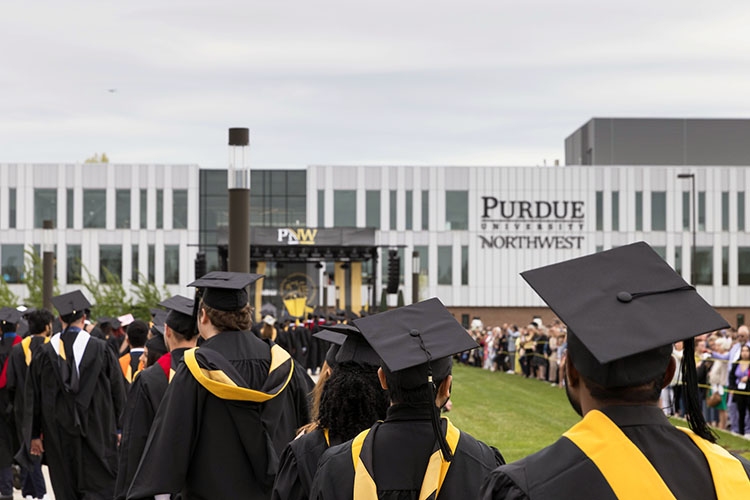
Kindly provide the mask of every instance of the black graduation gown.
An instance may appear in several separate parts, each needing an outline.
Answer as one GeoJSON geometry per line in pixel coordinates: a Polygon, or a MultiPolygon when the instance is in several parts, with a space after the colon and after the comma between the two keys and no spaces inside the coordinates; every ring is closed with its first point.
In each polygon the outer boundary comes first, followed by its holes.
{"type": "Polygon", "coordinates": [[[12,401],[7,386],[7,364],[12,348],[19,338],[12,334],[5,336],[0,331],[0,376],[1,380],[0,389],[0,467],[6,467],[11,465],[13,461],[13,457],[17,450],[18,446],[18,442],[16,438],[16,431],[13,424],[12,411],[12,401]]]}
{"type": "MultiPolygon", "coordinates": [[[[320,428],[294,439],[285,449],[279,461],[279,468],[277,473],[271,499],[276,500],[306,500],[309,496],[313,480],[320,458],[329,447],[324,431],[320,428]]],[[[333,442],[333,446],[341,443],[333,442]]]]}
{"type": "MultiPolygon", "coordinates": [[[[79,499],[111,499],[114,491],[117,462],[117,439],[118,421],[125,404],[125,388],[119,364],[104,341],[94,338],[89,338],[79,366],[79,388],[77,393],[69,392],[65,385],[60,365],[62,361],[53,348],[53,343],[60,341],[54,336],[49,343],[43,345],[29,366],[27,385],[32,383],[33,404],[27,406],[33,415],[24,415],[24,419],[33,418],[30,435],[24,440],[42,435],[45,455],[55,496],[58,500],[79,499]]],[[[75,336],[65,337],[64,346],[68,359],[72,360],[72,346],[75,336]]]]}
{"type": "MultiPolygon", "coordinates": [[[[389,407],[385,422],[378,426],[372,447],[373,479],[377,488],[378,498],[386,500],[418,500],[430,455],[438,448],[430,418],[429,408],[400,404],[389,407]]],[[[438,500],[457,499],[475,499],[483,479],[496,467],[504,463],[502,456],[496,449],[477,440],[465,432],[461,432],[451,464],[440,491],[438,500]]],[[[352,440],[324,452],[313,482],[310,499],[321,500],[341,500],[353,498],[354,470],[352,451],[352,440]]]]}
{"type": "MultiPolygon", "coordinates": [[[[27,403],[33,404],[33,394],[28,399],[25,392],[28,367],[24,349],[21,344],[17,344],[13,348],[8,359],[7,374],[7,386],[10,399],[12,403],[12,416],[17,438],[16,444],[17,455],[15,459],[26,468],[30,468],[33,457],[28,455],[28,445],[23,437],[28,431],[24,432],[24,414],[27,403]]],[[[40,349],[45,343],[45,337],[34,336],[29,339],[29,348],[32,360],[38,354],[40,349]]]]}
{"type": "MultiPolygon", "coordinates": [[[[122,419],[122,435],[118,455],[118,468],[115,492],[115,499],[119,500],[125,498],[142,456],[155,415],[169,383],[169,375],[161,364],[158,362],[139,373],[130,387],[127,404],[122,419]]],[[[176,371],[186,349],[181,347],[170,352],[170,368],[176,371]]]]}
{"type": "MultiPolygon", "coordinates": [[[[568,438],[562,437],[555,443],[530,456],[494,470],[482,486],[481,496],[483,500],[511,500],[581,499],[618,500],[597,466],[568,438]]],[[[673,427],[660,408],[652,406],[613,406],[601,410],[647,458],[677,499],[696,499],[707,500],[716,499],[711,473],[705,457],[692,440],[683,432],[673,427]]],[[[750,462],[739,456],[746,472],[750,477],[750,462]]]]}
{"type": "MultiPolygon", "coordinates": [[[[296,430],[309,421],[307,397],[312,382],[301,367],[295,364],[288,383],[281,393],[264,403],[223,399],[210,392],[193,375],[183,361],[175,373],[158,410],[139,466],[127,496],[128,499],[140,499],[163,493],[181,493],[181,499],[202,499],[269,498],[280,455],[283,449],[294,437],[296,430]]],[[[261,390],[269,376],[272,342],[261,340],[250,332],[223,332],[204,342],[197,352],[209,350],[212,357],[221,359],[245,389],[261,390]]]]}

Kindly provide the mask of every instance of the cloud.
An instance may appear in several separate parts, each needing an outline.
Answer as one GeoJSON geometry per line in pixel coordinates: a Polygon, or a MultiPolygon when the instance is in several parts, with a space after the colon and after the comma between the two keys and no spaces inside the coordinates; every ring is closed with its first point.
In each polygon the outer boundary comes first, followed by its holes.
{"type": "Polygon", "coordinates": [[[254,167],[300,167],[315,163],[536,164],[563,157],[563,139],[592,116],[748,116],[745,91],[750,81],[746,27],[750,6],[739,3],[718,8],[698,1],[630,2],[623,4],[577,0],[477,1],[343,2],[259,1],[3,2],[0,8],[0,43],[4,50],[0,77],[0,161],[80,161],[95,151],[106,151],[113,161],[198,163],[205,166],[224,166],[227,127],[250,126],[254,167]]]}

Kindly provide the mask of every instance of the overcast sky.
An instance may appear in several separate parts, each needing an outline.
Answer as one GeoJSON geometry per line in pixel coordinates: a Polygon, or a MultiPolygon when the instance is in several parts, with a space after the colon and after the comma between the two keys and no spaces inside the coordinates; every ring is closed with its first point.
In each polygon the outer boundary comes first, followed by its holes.
{"type": "Polygon", "coordinates": [[[2,0],[0,14],[0,162],[79,162],[96,152],[106,152],[115,163],[196,163],[207,168],[225,166],[227,127],[250,127],[253,168],[303,167],[310,164],[535,165],[564,158],[563,139],[592,116],[655,117],[750,117],[750,2],[553,0],[493,1],[380,0],[367,2],[346,0],[76,1],[21,2],[2,0]]]}

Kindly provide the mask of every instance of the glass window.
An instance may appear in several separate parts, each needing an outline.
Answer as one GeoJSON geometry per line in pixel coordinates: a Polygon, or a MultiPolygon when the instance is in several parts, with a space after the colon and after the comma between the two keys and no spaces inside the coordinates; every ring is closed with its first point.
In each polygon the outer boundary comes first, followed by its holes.
{"type": "Polygon", "coordinates": [[[67,228],[74,228],[74,218],[75,214],[74,209],[74,190],[69,187],[66,191],[66,216],[67,228]]]}
{"type": "Polygon", "coordinates": [[[287,224],[295,226],[306,225],[306,197],[291,196],[287,198],[287,224]]]}
{"type": "Polygon", "coordinates": [[[666,192],[651,192],[651,231],[666,231],[666,192]]]}
{"type": "Polygon", "coordinates": [[[131,193],[129,189],[117,189],[115,192],[116,201],[115,206],[116,224],[116,228],[121,229],[129,229],[131,226],[130,222],[131,200],[131,193]]]}
{"type": "Polygon", "coordinates": [[[148,279],[150,283],[155,283],[155,245],[149,243],[148,248],[148,279]]]}
{"type": "Polygon", "coordinates": [[[705,231],[706,221],[706,195],[705,191],[698,192],[698,231],[705,231]]]}
{"type": "Polygon", "coordinates": [[[405,193],[405,217],[406,215],[405,228],[407,230],[413,230],[413,191],[408,189],[405,193]]]}
{"type": "Polygon", "coordinates": [[[422,230],[429,230],[429,190],[422,190],[422,201],[421,199],[422,205],[422,230]]]}
{"type": "Polygon", "coordinates": [[[397,190],[390,190],[390,194],[389,198],[390,204],[390,230],[397,230],[397,190]]]}
{"type": "Polygon", "coordinates": [[[83,206],[84,215],[83,228],[105,228],[106,224],[106,191],[103,189],[83,189],[84,202],[83,206]]]}
{"type": "Polygon", "coordinates": [[[729,231],[729,192],[722,192],[721,197],[722,221],[722,231],[729,231]]]}
{"type": "Polygon", "coordinates": [[[23,280],[24,264],[24,248],[22,244],[8,244],[0,246],[1,262],[1,270],[3,278],[7,283],[19,283],[23,280]]]}
{"type": "Polygon", "coordinates": [[[603,191],[596,191],[596,218],[595,222],[597,231],[603,231],[603,191]]]}
{"type": "Polygon", "coordinates": [[[139,245],[131,245],[131,281],[138,283],[139,281],[139,245]]]}
{"type": "Polygon", "coordinates": [[[100,245],[99,252],[100,274],[100,281],[104,282],[106,279],[107,271],[119,279],[122,277],[122,245],[100,245]]]}
{"type": "Polygon", "coordinates": [[[690,204],[690,191],[682,191],[682,230],[690,230],[690,211],[691,213],[690,204]]]}
{"type": "Polygon", "coordinates": [[[16,188],[9,188],[9,228],[16,228],[17,224],[17,213],[16,192],[16,188]]]}
{"type": "Polygon", "coordinates": [[[163,189],[156,189],[156,228],[159,229],[163,228],[163,189]]]}
{"type": "Polygon", "coordinates": [[[317,191],[318,219],[318,227],[321,228],[325,227],[325,191],[321,189],[317,191]]]}
{"type": "Polygon", "coordinates": [[[595,249],[595,253],[598,253],[603,251],[603,245],[597,245],[595,249]]]}
{"type": "Polygon", "coordinates": [[[697,247],[695,251],[695,257],[694,270],[696,284],[701,285],[713,285],[713,266],[712,247],[697,247]]]}
{"type": "Polygon", "coordinates": [[[334,227],[356,227],[356,190],[334,190],[334,227]]]}
{"type": "Polygon", "coordinates": [[[643,231],[643,191],[635,191],[635,219],[636,231],[643,231]]]}
{"type": "Polygon", "coordinates": [[[173,229],[187,229],[188,213],[188,194],[187,190],[173,190],[173,229]]]}
{"type": "Polygon", "coordinates": [[[272,226],[281,226],[285,225],[287,221],[286,214],[286,199],[282,196],[267,197],[266,202],[270,201],[270,222],[272,226]]]}
{"type": "Polygon", "coordinates": [[[462,264],[461,271],[461,285],[469,285],[469,246],[461,246],[461,259],[462,264]]]}
{"type": "Polygon", "coordinates": [[[680,246],[675,246],[675,264],[674,268],[677,273],[677,274],[682,275],[682,247],[680,246]]]}
{"type": "Polygon", "coordinates": [[[413,250],[419,254],[420,262],[420,266],[419,273],[427,276],[429,267],[429,246],[423,246],[415,245],[413,250]]]}
{"type": "Polygon", "coordinates": [[[737,208],[738,212],[737,217],[737,228],[740,232],[745,230],[745,191],[737,192],[737,208]]]}
{"type": "Polygon", "coordinates": [[[367,190],[365,202],[366,206],[366,227],[380,229],[380,191],[376,190],[367,190]]]}
{"type": "Polygon", "coordinates": [[[147,200],[148,198],[147,193],[147,189],[140,189],[140,229],[147,229],[147,200]]]}
{"type": "Polygon", "coordinates": [[[81,283],[82,272],[81,263],[82,256],[81,255],[81,244],[69,244],[67,247],[67,268],[66,275],[68,284],[76,284],[81,283]]]}
{"type": "Polygon", "coordinates": [[[662,259],[666,260],[666,247],[662,246],[654,246],[653,249],[662,259]]]}
{"type": "Polygon", "coordinates": [[[287,171],[287,195],[292,196],[297,196],[306,197],[306,170],[299,170],[297,171],[287,171]]]}
{"type": "Polygon", "coordinates": [[[452,246],[438,246],[438,285],[452,285],[452,246]]]}
{"type": "Polygon", "coordinates": [[[738,247],[738,273],[739,285],[750,285],[750,247],[738,247]]]}
{"type": "Polygon", "coordinates": [[[614,191],[610,194],[612,195],[611,200],[612,204],[611,208],[612,222],[612,231],[619,231],[619,191],[614,191]]]}
{"type": "Polygon", "coordinates": [[[164,260],[165,264],[165,284],[179,284],[179,245],[165,245],[165,256],[164,260]]]}
{"type": "Polygon", "coordinates": [[[729,246],[722,246],[722,285],[728,285],[729,263],[729,246]]]}
{"type": "Polygon", "coordinates": [[[43,228],[43,220],[50,220],[53,222],[53,226],[56,226],[57,218],[57,189],[34,189],[34,228],[43,228]]]}
{"type": "Polygon", "coordinates": [[[446,229],[451,230],[464,230],[468,229],[468,191],[446,191],[446,219],[447,225],[446,229]]]}

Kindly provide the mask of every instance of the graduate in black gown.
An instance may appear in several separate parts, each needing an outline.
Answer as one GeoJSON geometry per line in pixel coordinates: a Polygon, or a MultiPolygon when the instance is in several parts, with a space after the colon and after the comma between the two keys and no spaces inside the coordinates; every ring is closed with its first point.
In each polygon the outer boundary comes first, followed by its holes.
{"type": "Polygon", "coordinates": [[[337,445],[352,439],[361,431],[368,428],[378,420],[384,418],[389,404],[387,393],[381,388],[377,373],[381,361],[354,326],[341,325],[333,331],[320,331],[317,336],[334,343],[330,350],[333,355],[326,359],[333,372],[323,387],[318,417],[306,430],[287,446],[281,458],[272,496],[273,500],[306,500],[309,496],[313,478],[321,455],[331,446],[337,445]],[[339,341],[342,345],[340,349],[336,345],[339,341]]]}
{"type": "MultiPolygon", "coordinates": [[[[31,421],[24,421],[24,417],[27,399],[32,400],[34,398],[26,398],[26,382],[28,367],[35,356],[40,352],[40,348],[49,341],[52,330],[53,315],[47,310],[42,309],[24,313],[28,326],[28,336],[14,347],[8,360],[7,379],[7,387],[13,409],[12,414],[20,448],[16,454],[16,460],[21,466],[22,496],[42,499],[46,493],[46,487],[41,468],[41,461],[39,457],[33,458],[29,453],[29,443],[26,443],[23,436],[28,434],[31,425],[31,421]]],[[[25,413],[30,416],[30,411],[25,413]]]]}
{"type": "Polygon", "coordinates": [[[27,385],[32,384],[33,404],[27,405],[32,423],[30,431],[30,453],[35,456],[44,453],[56,499],[111,499],[114,491],[117,462],[118,423],[125,403],[125,388],[122,374],[112,352],[103,341],[91,337],[83,328],[85,310],[91,306],[80,291],[74,291],[51,299],[63,324],[63,331],[53,336],[32,359],[27,376],[27,385]]]}
{"type": "Polygon", "coordinates": [[[450,398],[452,355],[479,347],[437,298],[353,321],[383,361],[378,373],[382,387],[389,390],[391,403],[384,421],[377,423],[350,441],[327,450],[321,458],[309,498],[317,500],[336,500],[345,499],[368,500],[469,499],[476,498],[481,482],[492,469],[505,462],[499,452],[453,426],[448,419],[439,417],[439,410],[450,398]]]}
{"type": "Polygon", "coordinates": [[[523,277],[568,327],[568,361],[565,369],[566,389],[572,408],[584,418],[564,434],[557,442],[530,456],[499,468],[490,475],[482,488],[481,498],[502,500],[591,498],[599,500],[634,499],[680,499],[722,500],[750,498],[750,461],[732,454],[715,444],[716,438],[704,420],[698,398],[694,352],[694,336],[728,327],[725,320],[655,252],[645,243],[641,242],[522,273],[523,277]],[[659,393],[672,379],[677,367],[672,355],[672,343],[685,340],[682,373],[687,402],[687,421],[690,428],[672,426],[659,406],[659,393]]]}
{"type": "MultiPolygon", "coordinates": [[[[114,499],[120,500],[125,498],[142,456],[155,415],[170,381],[181,361],[185,351],[195,347],[197,338],[192,316],[193,300],[177,295],[159,304],[170,309],[165,321],[163,338],[157,335],[147,342],[148,357],[151,358],[157,350],[157,345],[160,341],[165,344],[169,352],[159,357],[136,377],[129,391],[127,405],[123,417],[123,431],[118,456],[119,465],[114,499]]],[[[158,324],[151,328],[159,328],[158,324]]]]}
{"type": "Polygon", "coordinates": [[[144,368],[144,363],[141,362],[140,358],[145,349],[145,344],[148,339],[149,331],[149,326],[144,321],[136,320],[128,325],[126,331],[126,342],[129,347],[128,351],[119,357],[119,363],[124,377],[127,383],[131,385],[135,378],[136,374],[144,368]]]}
{"type": "Polygon", "coordinates": [[[127,498],[140,499],[162,494],[181,494],[182,498],[221,499],[249,498],[260,499],[269,498],[278,464],[278,457],[297,429],[308,422],[307,394],[312,385],[304,370],[297,365],[288,353],[268,339],[262,340],[250,333],[251,313],[246,287],[262,276],[254,274],[211,272],[191,284],[203,292],[196,305],[197,329],[205,340],[199,348],[186,352],[161,402],[127,498]]]}
{"type": "Polygon", "coordinates": [[[0,356],[0,499],[12,497],[13,487],[12,483],[13,477],[11,466],[13,462],[13,457],[17,450],[18,446],[12,415],[12,402],[7,387],[7,373],[8,361],[12,348],[21,342],[21,337],[16,334],[17,325],[21,318],[21,314],[18,310],[8,307],[3,307],[0,311],[0,356]]]}

